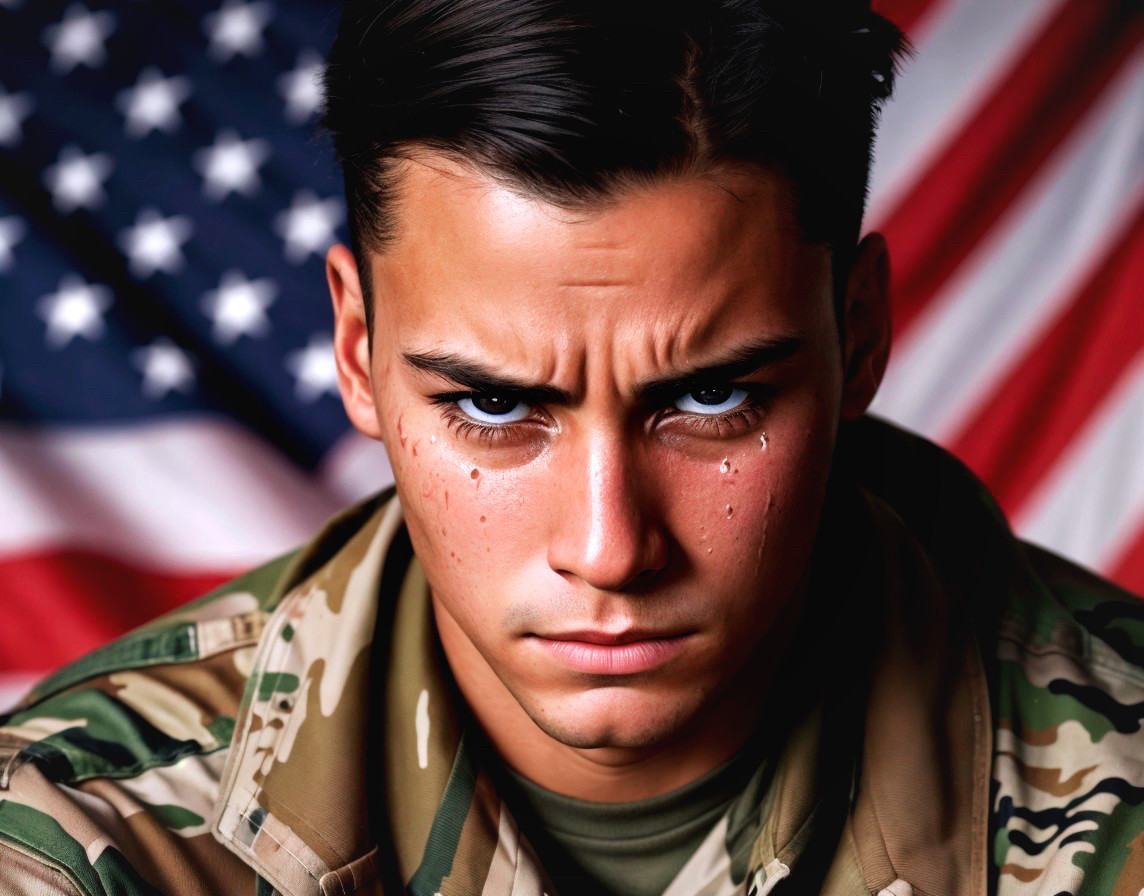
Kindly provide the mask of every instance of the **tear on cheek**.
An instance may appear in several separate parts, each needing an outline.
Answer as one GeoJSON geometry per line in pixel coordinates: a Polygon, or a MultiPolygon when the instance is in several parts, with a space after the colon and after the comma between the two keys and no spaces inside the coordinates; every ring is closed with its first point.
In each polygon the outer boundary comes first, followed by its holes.
{"type": "Polygon", "coordinates": [[[768,491],[762,513],[760,529],[758,536],[759,539],[755,562],[754,576],[757,577],[763,557],[767,540],[767,534],[771,510],[773,502],[773,495],[768,491]]]}

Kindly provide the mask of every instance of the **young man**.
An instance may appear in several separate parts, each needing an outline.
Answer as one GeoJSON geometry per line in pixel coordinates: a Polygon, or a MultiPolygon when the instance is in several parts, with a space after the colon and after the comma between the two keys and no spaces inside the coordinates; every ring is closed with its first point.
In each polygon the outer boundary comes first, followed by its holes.
{"type": "Polygon", "coordinates": [[[876,105],[889,92],[900,35],[859,3],[595,3],[561,0],[349,2],[327,72],[327,120],[344,163],[355,245],[328,255],[342,396],[353,424],[388,447],[397,489],[339,517],[311,544],[54,675],[0,730],[0,878],[7,893],[88,893],[736,894],[1136,894],[1144,882],[1143,610],[1130,596],[1014,539],[976,480],[941,450],[864,417],[889,353],[886,246],[878,235],[858,239],[876,105]]]}

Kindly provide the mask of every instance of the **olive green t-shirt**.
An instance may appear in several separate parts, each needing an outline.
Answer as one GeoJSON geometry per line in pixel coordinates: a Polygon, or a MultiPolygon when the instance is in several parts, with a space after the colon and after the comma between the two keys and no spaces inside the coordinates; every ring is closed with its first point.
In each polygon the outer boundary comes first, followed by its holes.
{"type": "Polygon", "coordinates": [[[628,803],[598,803],[567,797],[541,787],[509,770],[507,777],[511,792],[506,794],[526,836],[532,842],[561,896],[608,894],[615,896],[660,896],[739,794],[762,760],[754,750],[743,750],[735,757],[687,785],[657,797],[628,803]]]}

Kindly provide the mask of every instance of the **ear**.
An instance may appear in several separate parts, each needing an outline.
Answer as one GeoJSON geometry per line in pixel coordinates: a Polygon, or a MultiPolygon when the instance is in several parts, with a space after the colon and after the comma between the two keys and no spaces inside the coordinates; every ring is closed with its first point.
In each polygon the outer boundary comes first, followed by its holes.
{"type": "Polygon", "coordinates": [[[855,420],[863,415],[874,398],[886,368],[891,344],[891,325],[889,295],[889,255],[884,237],[877,232],[866,236],[859,245],[848,279],[843,311],[844,357],[844,380],[841,411],[843,420],[855,420]]]}
{"type": "Polygon", "coordinates": [[[339,388],[347,414],[355,427],[365,435],[380,441],[381,435],[373,387],[369,333],[366,322],[365,301],[370,300],[362,294],[361,281],[353,254],[345,245],[334,245],[328,252],[326,258],[326,275],[333,306],[335,322],[334,342],[339,388]]]}

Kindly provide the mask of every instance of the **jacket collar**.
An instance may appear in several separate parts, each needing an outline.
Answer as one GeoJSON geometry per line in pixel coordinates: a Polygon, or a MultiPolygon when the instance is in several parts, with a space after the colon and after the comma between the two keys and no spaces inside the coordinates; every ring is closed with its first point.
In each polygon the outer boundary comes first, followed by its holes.
{"type": "Polygon", "coordinates": [[[370,514],[368,507],[335,519],[287,573],[287,590],[268,622],[259,643],[222,780],[212,829],[214,836],[283,893],[292,896],[352,892],[377,876],[377,854],[371,829],[367,791],[372,647],[386,559],[401,528],[401,510],[395,498],[370,514]],[[341,545],[331,552],[331,541],[341,545]]]}

